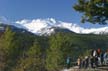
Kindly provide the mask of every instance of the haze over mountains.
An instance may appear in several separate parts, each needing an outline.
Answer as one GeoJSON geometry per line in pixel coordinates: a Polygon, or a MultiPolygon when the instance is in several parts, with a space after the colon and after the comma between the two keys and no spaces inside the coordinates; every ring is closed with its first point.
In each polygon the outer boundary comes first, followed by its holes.
{"type": "Polygon", "coordinates": [[[42,19],[38,19],[28,20],[26,19],[14,22],[12,22],[8,21],[5,17],[0,17],[0,23],[9,25],[13,25],[13,26],[23,29],[25,29],[30,32],[38,35],[46,34],[50,35],[50,34],[55,32],[55,29],[67,30],[66,29],[73,32],[81,34],[91,34],[89,33],[96,34],[107,34],[108,32],[108,27],[94,28],[89,28],[91,29],[80,27],[79,25],[72,23],[64,22],[56,20],[52,18],[42,19]]]}

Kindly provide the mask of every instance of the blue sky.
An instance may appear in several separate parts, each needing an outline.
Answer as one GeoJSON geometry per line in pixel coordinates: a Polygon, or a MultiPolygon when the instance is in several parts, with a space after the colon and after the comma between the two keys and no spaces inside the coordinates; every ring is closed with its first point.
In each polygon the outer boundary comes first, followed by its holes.
{"type": "Polygon", "coordinates": [[[78,0],[0,0],[0,16],[3,16],[12,21],[20,20],[25,19],[32,19],[43,18],[41,19],[48,18],[56,18],[54,19],[66,22],[69,22],[76,23],[84,27],[102,27],[102,25],[94,25],[86,23],[87,24],[81,24],[80,22],[81,14],[80,14],[73,9],[72,7],[76,2],[78,0]]]}

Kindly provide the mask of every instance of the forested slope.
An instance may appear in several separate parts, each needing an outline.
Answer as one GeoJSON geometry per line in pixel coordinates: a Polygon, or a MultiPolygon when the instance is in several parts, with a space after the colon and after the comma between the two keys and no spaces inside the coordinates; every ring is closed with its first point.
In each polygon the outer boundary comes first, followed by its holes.
{"type": "Polygon", "coordinates": [[[38,36],[24,32],[15,32],[13,31],[8,27],[5,32],[1,34],[0,39],[0,71],[46,71],[58,71],[62,69],[66,66],[66,58],[69,57],[74,58],[75,61],[78,56],[82,56],[89,55],[89,52],[93,49],[101,48],[103,51],[107,49],[108,49],[108,37],[107,35],[103,35],[83,34],[78,34],[67,32],[58,32],[50,36],[38,36]]]}

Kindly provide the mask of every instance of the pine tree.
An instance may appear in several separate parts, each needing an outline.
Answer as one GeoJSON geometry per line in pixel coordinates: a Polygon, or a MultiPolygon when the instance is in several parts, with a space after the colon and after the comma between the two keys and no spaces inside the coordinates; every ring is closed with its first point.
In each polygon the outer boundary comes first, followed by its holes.
{"type": "Polygon", "coordinates": [[[10,51],[13,46],[13,40],[15,33],[11,31],[12,30],[8,27],[7,27],[3,35],[1,36],[0,41],[0,71],[6,71],[4,70],[9,71],[5,69],[8,67],[7,61],[8,63],[8,59],[10,52],[10,51]]]}
{"type": "Polygon", "coordinates": [[[20,59],[19,61],[19,65],[17,65],[16,69],[13,69],[13,71],[42,71],[42,53],[41,48],[38,42],[35,42],[32,47],[31,46],[29,50],[25,52],[25,56],[20,59]]]}
{"type": "Polygon", "coordinates": [[[61,53],[63,53],[61,49],[62,49],[62,39],[60,34],[59,34],[55,36],[53,36],[51,37],[49,43],[50,41],[50,46],[47,50],[46,64],[46,67],[48,71],[60,71],[62,69],[63,65],[62,62],[63,64],[63,54],[61,53]]]}
{"type": "Polygon", "coordinates": [[[89,22],[94,24],[98,23],[99,24],[108,24],[107,19],[108,21],[108,0],[78,0],[78,3],[74,5],[74,7],[73,8],[77,11],[83,14],[82,17],[82,22],[84,23],[85,22],[89,22]]]}

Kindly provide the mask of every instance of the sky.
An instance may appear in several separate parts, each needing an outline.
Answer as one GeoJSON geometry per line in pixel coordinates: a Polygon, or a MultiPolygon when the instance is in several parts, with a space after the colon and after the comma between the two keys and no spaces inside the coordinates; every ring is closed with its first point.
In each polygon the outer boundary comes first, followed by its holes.
{"type": "Polygon", "coordinates": [[[80,21],[81,17],[81,15],[78,11],[77,13],[73,8],[73,5],[78,1],[76,0],[0,0],[0,16],[1,16],[5,17],[11,21],[15,21],[25,19],[37,19],[39,18],[43,19],[48,18],[54,18],[54,19],[62,21],[67,22],[75,23],[81,26],[89,28],[94,27],[102,27],[106,25],[97,25],[99,24],[94,25],[89,23],[82,24],[80,21]]]}

